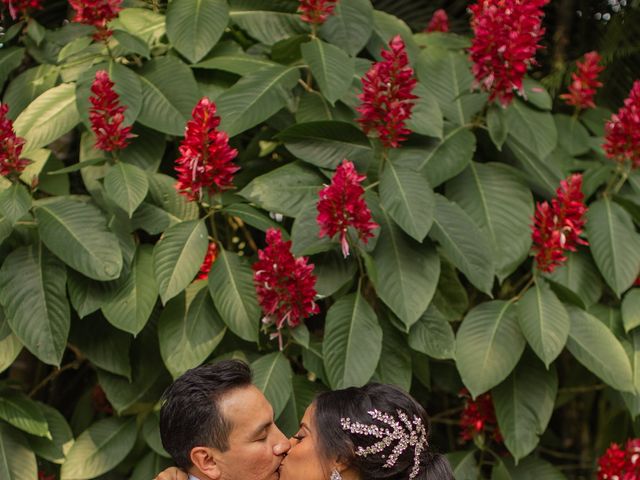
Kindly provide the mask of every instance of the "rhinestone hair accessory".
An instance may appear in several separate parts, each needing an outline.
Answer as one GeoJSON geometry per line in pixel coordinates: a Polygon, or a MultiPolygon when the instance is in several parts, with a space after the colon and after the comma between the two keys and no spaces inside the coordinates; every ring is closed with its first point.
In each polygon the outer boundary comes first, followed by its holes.
{"type": "Polygon", "coordinates": [[[339,472],[335,469],[333,469],[331,475],[330,480],[342,480],[342,478],[339,472]]]}
{"type": "Polygon", "coordinates": [[[395,465],[399,457],[409,446],[414,447],[414,464],[408,479],[412,480],[418,475],[420,467],[420,457],[424,449],[428,446],[427,433],[422,421],[419,417],[415,416],[410,420],[407,414],[400,410],[396,410],[399,419],[387,413],[376,410],[366,412],[374,419],[389,426],[383,427],[373,424],[364,424],[357,422],[352,422],[350,418],[340,418],[342,429],[354,434],[369,436],[379,439],[379,441],[367,447],[357,446],[356,455],[365,457],[375,454],[382,453],[382,458],[387,458],[383,468],[390,468],[395,465]],[[394,441],[398,442],[388,456],[383,453],[394,441]]]}

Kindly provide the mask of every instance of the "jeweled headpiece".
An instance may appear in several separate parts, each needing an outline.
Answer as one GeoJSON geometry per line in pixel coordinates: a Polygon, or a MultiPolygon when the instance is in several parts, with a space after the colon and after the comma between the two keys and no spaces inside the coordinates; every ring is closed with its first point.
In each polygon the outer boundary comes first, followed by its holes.
{"type": "Polygon", "coordinates": [[[407,414],[400,410],[396,411],[399,419],[387,413],[383,413],[377,410],[372,410],[367,413],[376,420],[389,426],[384,427],[373,424],[365,424],[357,422],[352,422],[350,418],[341,418],[342,429],[358,435],[371,436],[380,440],[366,447],[358,446],[356,450],[356,455],[365,457],[376,454],[382,453],[382,458],[387,458],[383,468],[390,468],[395,465],[399,457],[409,446],[414,447],[414,464],[408,479],[412,480],[419,474],[421,454],[428,445],[426,430],[421,419],[415,415],[411,421],[407,414]],[[393,444],[394,440],[398,442],[388,456],[383,452],[393,444]]]}

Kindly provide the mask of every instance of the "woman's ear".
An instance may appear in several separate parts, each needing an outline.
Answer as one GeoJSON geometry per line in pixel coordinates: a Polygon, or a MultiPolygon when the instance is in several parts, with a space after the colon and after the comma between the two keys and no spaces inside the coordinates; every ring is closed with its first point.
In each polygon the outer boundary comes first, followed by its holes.
{"type": "Polygon", "coordinates": [[[221,477],[221,472],[219,467],[215,460],[213,449],[205,447],[199,446],[193,448],[190,453],[190,458],[195,468],[200,472],[205,475],[211,480],[219,480],[221,477]]]}
{"type": "Polygon", "coordinates": [[[359,480],[360,476],[352,469],[348,465],[347,463],[339,460],[335,460],[332,465],[332,469],[337,470],[343,480],[359,480]]]}

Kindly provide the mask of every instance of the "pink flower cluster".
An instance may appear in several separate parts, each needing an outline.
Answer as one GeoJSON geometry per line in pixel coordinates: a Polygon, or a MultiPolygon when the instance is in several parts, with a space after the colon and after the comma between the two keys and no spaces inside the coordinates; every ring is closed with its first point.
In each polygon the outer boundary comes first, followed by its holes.
{"type": "Polygon", "coordinates": [[[605,127],[606,133],[603,147],[607,156],[612,159],[619,162],[630,161],[632,168],[640,168],[640,80],[636,80],[633,85],[630,93],[623,106],[618,110],[617,114],[613,114],[610,120],[606,123],[605,127]]]}
{"type": "Polygon", "coordinates": [[[121,10],[122,0],[69,0],[69,2],[76,12],[72,21],[94,26],[97,30],[94,36],[95,40],[107,40],[113,32],[107,28],[107,24],[116,17],[121,10]]]}
{"type": "Polygon", "coordinates": [[[587,208],[584,202],[584,195],[581,190],[582,184],[582,174],[573,174],[567,179],[562,181],[556,192],[556,198],[552,199],[551,204],[547,202],[537,203],[532,229],[533,249],[536,253],[535,258],[537,269],[546,272],[551,272],[566,260],[565,251],[575,251],[578,244],[587,245],[586,241],[582,240],[579,236],[582,232],[584,227],[587,208]]]}
{"type": "Polygon", "coordinates": [[[594,97],[598,88],[602,86],[602,83],[598,81],[598,76],[605,68],[599,64],[601,57],[597,52],[593,51],[584,55],[584,62],[577,61],[577,71],[572,74],[572,81],[569,87],[569,92],[559,96],[569,105],[572,105],[579,109],[584,109],[595,108],[594,97]]]}
{"type": "Polygon", "coordinates": [[[192,120],[187,122],[185,136],[179,147],[180,156],[176,161],[175,169],[178,174],[177,190],[191,200],[196,201],[201,200],[204,191],[214,194],[231,187],[234,173],[240,168],[233,163],[233,159],[237,156],[237,150],[229,147],[227,134],[217,129],[220,123],[220,119],[216,114],[216,105],[206,97],[203,97],[194,108],[192,114],[192,120]]]}
{"type": "Polygon", "coordinates": [[[640,480],[640,439],[635,438],[627,441],[625,449],[623,449],[616,443],[612,443],[605,453],[598,461],[598,467],[597,480],[640,480]]]}
{"type": "Polygon", "coordinates": [[[332,14],[338,0],[300,0],[300,4],[298,10],[301,14],[301,19],[305,22],[314,25],[320,25],[324,23],[328,17],[332,14]]]}
{"type": "Polygon", "coordinates": [[[366,134],[374,130],[385,147],[396,148],[412,132],[405,126],[405,122],[411,115],[416,97],[412,92],[417,82],[414,76],[414,71],[409,65],[405,45],[402,39],[398,34],[389,43],[390,50],[383,50],[381,54],[384,60],[375,63],[362,79],[363,93],[359,95],[362,104],[357,109],[360,114],[359,122],[366,134]]]}
{"type": "Polygon", "coordinates": [[[449,32],[449,26],[448,15],[444,9],[437,9],[434,13],[425,30],[427,32],[449,32]]]}
{"type": "Polygon", "coordinates": [[[550,0],[479,0],[469,8],[472,14],[471,25],[474,33],[470,53],[473,64],[472,70],[478,84],[489,93],[489,100],[497,99],[504,107],[513,100],[514,90],[523,91],[523,78],[529,66],[535,62],[536,51],[542,47],[538,43],[545,31],[542,26],[543,8],[550,0]]]}
{"type": "Polygon", "coordinates": [[[498,442],[502,442],[502,436],[498,426],[495,411],[490,393],[486,393],[477,397],[474,401],[465,387],[459,394],[465,398],[465,404],[459,423],[461,429],[460,433],[460,437],[463,442],[472,440],[476,435],[483,434],[489,434],[494,441],[498,442]]]}
{"type": "Polygon", "coordinates": [[[320,237],[327,236],[332,239],[338,233],[344,258],[349,256],[348,227],[354,228],[360,240],[367,244],[369,238],[373,237],[372,230],[379,226],[372,221],[371,213],[364,199],[364,190],[360,184],[366,177],[358,174],[353,164],[345,159],[342,164],[337,168],[330,185],[324,187],[319,194],[320,199],[317,205],[318,214],[317,222],[320,227],[320,237]]]}
{"type": "Polygon", "coordinates": [[[25,141],[23,138],[16,136],[13,127],[13,122],[6,116],[9,108],[5,103],[0,106],[0,176],[7,176],[14,175],[18,176],[31,161],[20,157],[22,152],[25,141]]]}
{"type": "Polygon", "coordinates": [[[43,7],[42,0],[1,0],[8,7],[11,17],[15,20],[20,14],[25,18],[29,12],[42,9],[43,7]]]}
{"type": "Polygon", "coordinates": [[[89,98],[91,105],[89,113],[89,117],[92,129],[96,137],[96,148],[105,151],[113,151],[127,148],[130,139],[135,136],[131,133],[132,126],[123,126],[125,112],[127,107],[119,104],[119,96],[113,89],[114,84],[110,79],[106,70],[98,70],[91,87],[92,94],[89,98]]]}

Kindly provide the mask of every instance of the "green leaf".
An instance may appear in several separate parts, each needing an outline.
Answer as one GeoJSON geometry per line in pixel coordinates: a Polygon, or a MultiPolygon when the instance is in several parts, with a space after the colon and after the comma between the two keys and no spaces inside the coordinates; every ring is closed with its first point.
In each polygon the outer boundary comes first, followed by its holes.
{"type": "Polygon", "coordinates": [[[622,302],[622,316],[624,324],[625,332],[628,332],[637,327],[640,326],[640,288],[634,288],[625,295],[622,302]]]}
{"type": "Polygon", "coordinates": [[[351,83],[355,70],[354,60],[350,57],[339,47],[323,42],[317,38],[313,38],[310,42],[301,45],[301,50],[304,61],[308,64],[314,79],[318,83],[320,90],[325,97],[332,105],[345,94],[351,83]]]}
{"type": "Polygon", "coordinates": [[[268,173],[254,178],[239,194],[248,200],[254,202],[267,211],[276,212],[289,216],[295,217],[300,214],[305,206],[317,200],[317,194],[326,179],[314,169],[297,162],[287,164],[268,173]]]}
{"type": "Polygon", "coordinates": [[[490,244],[485,235],[476,225],[472,219],[455,203],[449,201],[443,196],[436,194],[436,206],[434,222],[430,235],[435,240],[439,242],[446,255],[459,270],[481,291],[491,295],[493,283],[494,268],[490,244]]]}
{"type": "Polygon", "coordinates": [[[164,362],[172,376],[176,378],[188,370],[201,364],[214,350],[222,339],[226,331],[226,327],[216,311],[205,282],[199,281],[187,287],[186,292],[171,300],[163,311],[158,322],[158,332],[161,354],[164,362]]]}
{"type": "Polygon", "coordinates": [[[28,441],[31,448],[38,456],[57,464],[62,464],[74,442],[73,434],[69,425],[63,415],[57,410],[48,405],[42,403],[38,403],[38,407],[41,411],[46,419],[47,425],[52,438],[51,440],[43,437],[29,437],[28,441]]]}
{"type": "Polygon", "coordinates": [[[147,444],[152,450],[158,454],[168,458],[171,458],[164,448],[162,444],[159,425],[159,411],[152,411],[145,419],[142,428],[142,434],[147,444]]]}
{"type": "Polygon", "coordinates": [[[455,359],[455,336],[452,327],[448,321],[433,303],[411,328],[408,339],[408,344],[412,349],[430,356],[437,359],[455,359]]]}
{"type": "Polygon", "coordinates": [[[631,392],[635,391],[631,366],[629,359],[623,347],[611,331],[600,321],[588,313],[574,307],[566,307],[569,313],[571,324],[567,345],[568,349],[577,360],[606,383],[616,389],[622,391],[631,392]]]}
{"type": "Polygon", "coordinates": [[[456,344],[456,364],[465,385],[469,390],[474,398],[501,383],[511,372],[516,365],[525,348],[525,340],[518,325],[516,310],[512,303],[497,300],[482,303],[471,310],[464,319],[457,333],[456,344]]]}
{"type": "Polygon", "coordinates": [[[292,226],[291,237],[292,242],[291,251],[295,256],[311,255],[327,251],[335,247],[335,242],[325,236],[320,238],[320,227],[317,221],[318,212],[316,203],[312,203],[307,205],[294,221],[292,226]]]}
{"type": "Polygon", "coordinates": [[[546,282],[540,280],[533,284],[517,304],[518,319],[520,327],[529,344],[547,368],[562,351],[567,341],[570,321],[566,309],[550,288],[546,282]]]}
{"type": "Polygon", "coordinates": [[[199,100],[198,89],[194,76],[188,66],[176,58],[171,56],[157,57],[146,63],[139,72],[142,88],[142,106],[137,120],[144,125],[167,134],[179,136],[183,136],[186,122],[190,117],[192,110],[199,100]]]}
{"type": "Polygon", "coordinates": [[[134,446],[137,434],[136,422],[135,418],[124,419],[112,417],[101,420],[95,423],[79,436],[68,454],[67,459],[62,466],[60,476],[61,480],[81,480],[94,478],[107,472],[116,466],[127,456],[134,446]]]}
{"type": "Polygon", "coordinates": [[[220,129],[224,131],[230,136],[234,136],[265,121],[285,106],[288,97],[292,89],[296,85],[299,78],[299,72],[297,67],[287,67],[279,65],[262,69],[250,75],[245,76],[232,87],[227,90],[217,98],[218,113],[221,119],[220,129]]]}
{"type": "Polygon", "coordinates": [[[68,265],[90,278],[103,281],[108,280],[113,280],[119,277],[122,267],[122,254],[116,236],[107,229],[106,220],[100,210],[92,204],[76,200],[72,197],[60,197],[53,201],[36,205],[35,213],[38,224],[38,229],[43,242],[51,251],[68,265]]]}
{"type": "Polygon", "coordinates": [[[11,389],[2,389],[0,392],[0,418],[17,428],[27,433],[40,437],[52,438],[49,429],[47,420],[37,403],[21,392],[11,389]]]}
{"type": "Polygon", "coordinates": [[[235,42],[221,42],[208,56],[191,68],[221,70],[243,76],[253,73],[261,68],[276,66],[276,63],[262,56],[255,54],[247,54],[235,42]]]}
{"type": "Polygon", "coordinates": [[[542,110],[551,110],[553,101],[548,92],[541,83],[527,76],[523,80],[523,89],[524,93],[523,97],[526,102],[542,110]]]}
{"type": "Polygon", "coordinates": [[[12,46],[3,48],[0,52],[0,85],[4,85],[10,73],[20,66],[23,60],[25,52],[25,48],[12,46]]]}
{"type": "Polygon", "coordinates": [[[292,371],[288,360],[280,351],[262,356],[251,364],[254,385],[262,391],[273,408],[275,418],[277,418],[285,407],[292,393],[292,371]]]}
{"type": "Polygon", "coordinates": [[[450,462],[453,470],[453,475],[456,480],[477,480],[478,466],[475,459],[476,450],[474,449],[470,451],[459,451],[447,454],[447,458],[450,462]]]}
{"type": "Polygon", "coordinates": [[[419,243],[407,237],[392,221],[388,213],[383,210],[380,220],[381,228],[379,239],[373,254],[373,258],[377,274],[374,284],[378,295],[402,321],[407,329],[412,326],[426,310],[432,298],[436,288],[440,271],[440,263],[438,255],[430,242],[419,243]],[[420,291],[420,295],[414,295],[416,291],[420,291]]]}
{"type": "Polygon", "coordinates": [[[442,112],[436,97],[423,85],[418,83],[412,93],[418,97],[412,110],[411,117],[407,119],[406,126],[412,131],[421,134],[442,139],[444,125],[442,112]]]}
{"type": "Polygon", "coordinates": [[[587,219],[586,228],[592,254],[597,265],[604,279],[618,297],[634,283],[640,270],[640,236],[636,231],[630,215],[620,205],[604,198],[591,204],[587,213],[587,219]]]}
{"type": "Polygon", "coordinates": [[[374,310],[359,292],[341,297],[327,312],[323,348],[324,364],[330,386],[335,389],[345,388],[351,386],[361,386],[367,383],[374,373],[381,354],[383,334],[374,310]]]}
{"type": "Polygon", "coordinates": [[[45,146],[57,139],[77,125],[80,119],[76,105],[75,84],[69,83],[64,83],[48,90],[35,99],[17,118],[14,123],[15,134],[26,140],[23,156],[29,152],[45,146]]]}
{"type": "Polygon", "coordinates": [[[118,43],[113,50],[116,57],[127,56],[127,55],[136,54],[148,59],[150,58],[150,50],[146,42],[139,37],[123,30],[114,30],[112,38],[118,43]]]}
{"type": "Polygon", "coordinates": [[[219,247],[219,254],[211,269],[209,276],[209,291],[216,307],[222,319],[232,332],[245,340],[254,342],[258,340],[258,334],[260,311],[253,282],[253,273],[248,261],[229,251],[219,247]]]}
{"type": "Polygon", "coordinates": [[[504,109],[495,104],[491,104],[488,109],[487,114],[487,125],[490,137],[497,149],[501,151],[502,147],[508,136],[510,126],[506,121],[504,109]]]}
{"type": "Polygon", "coordinates": [[[577,295],[583,301],[585,306],[590,306],[596,303],[601,297],[603,290],[603,282],[595,265],[590,255],[586,251],[580,250],[576,252],[566,252],[567,260],[550,274],[545,275],[546,278],[569,289],[577,295]]]}
{"type": "Polygon", "coordinates": [[[557,114],[553,116],[558,134],[558,145],[566,151],[570,156],[579,156],[589,152],[590,148],[590,137],[585,127],[579,122],[578,118],[574,116],[562,115],[557,114]]]}
{"type": "Polygon", "coordinates": [[[161,299],[164,304],[183,290],[192,282],[199,270],[205,257],[208,245],[208,233],[203,220],[190,220],[175,225],[166,230],[154,248],[153,257],[154,269],[161,299]]]}
{"type": "Polygon", "coordinates": [[[118,162],[114,165],[112,165],[104,179],[104,186],[108,195],[114,203],[123,209],[131,218],[133,213],[142,202],[146,196],[148,191],[148,181],[146,173],[136,166],[122,162],[118,162]]]}
{"type": "MultiPolygon", "coordinates": [[[[235,203],[224,208],[223,211],[227,214],[240,219],[245,223],[264,232],[269,228],[281,229],[281,226],[266,215],[261,212],[257,209],[247,204],[239,203],[235,203]]],[[[283,237],[286,237],[287,233],[283,231],[283,237]]]]}
{"type": "Polygon", "coordinates": [[[230,0],[230,16],[232,21],[254,38],[265,45],[272,45],[277,42],[308,31],[308,27],[302,21],[296,10],[297,5],[284,1],[265,2],[261,0],[230,0]]]}
{"type": "Polygon", "coordinates": [[[318,295],[325,297],[332,295],[345,285],[348,281],[352,280],[357,270],[357,263],[350,255],[346,260],[338,250],[333,250],[314,257],[312,261],[315,266],[313,273],[317,279],[315,287],[318,295]]]}
{"type": "Polygon", "coordinates": [[[416,171],[398,166],[389,161],[385,165],[380,180],[379,194],[382,206],[402,229],[417,241],[422,242],[431,228],[435,209],[435,196],[428,182],[416,171]]]}
{"type": "Polygon", "coordinates": [[[564,176],[560,169],[549,157],[542,159],[535,154],[528,144],[522,143],[510,135],[506,142],[507,150],[516,166],[522,173],[525,180],[535,192],[544,197],[550,199],[555,195],[555,191],[564,176]]]}
{"type": "Polygon", "coordinates": [[[399,387],[405,391],[409,391],[412,383],[412,359],[411,352],[406,347],[407,342],[405,336],[398,330],[394,327],[389,319],[382,317],[380,321],[383,333],[382,348],[379,362],[376,369],[375,380],[381,383],[395,385],[399,387]]]}
{"type": "Polygon", "coordinates": [[[0,477],[4,480],[31,480],[36,479],[38,475],[38,471],[35,454],[29,448],[22,434],[5,423],[0,422],[0,458],[3,460],[0,463],[0,477]]]}
{"type": "Polygon", "coordinates": [[[375,8],[373,14],[373,31],[366,46],[367,50],[375,59],[380,60],[382,59],[381,51],[389,49],[389,43],[394,36],[400,35],[405,44],[410,63],[414,64],[420,52],[419,48],[413,37],[411,30],[407,24],[401,19],[394,15],[375,8]]]}
{"type": "Polygon", "coordinates": [[[65,290],[66,272],[65,265],[48,252],[39,244],[26,247],[20,247],[9,254],[0,269],[0,302],[4,307],[8,322],[13,332],[28,349],[43,362],[53,365],[59,365],[66,346],[70,323],[70,312],[65,290]]]}
{"type": "Polygon", "coordinates": [[[492,390],[492,395],[499,427],[508,449],[517,461],[527,456],[537,445],[540,437],[546,430],[553,412],[558,388],[558,378],[555,368],[547,371],[536,357],[526,353],[515,369],[505,381],[492,390]]]}
{"type": "Polygon", "coordinates": [[[12,333],[3,309],[0,305],[0,373],[4,371],[15,362],[14,361],[22,349],[23,345],[16,336],[12,333]]]}
{"type": "Polygon", "coordinates": [[[159,293],[154,271],[152,246],[148,245],[140,245],[136,253],[130,273],[113,294],[102,306],[102,313],[112,325],[135,336],[143,329],[147,322],[155,305],[159,293]]]}
{"type": "Polygon", "coordinates": [[[148,480],[156,475],[160,472],[174,465],[174,462],[170,459],[161,456],[154,452],[148,452],[137,464],[134,468],[128,480],[148,480]]]}
{"type": "Polygon", "coordinates": [[[466,288],[461,282],[457,271],[453,265],[445,260],[441,262],[441,273],[436,292],[434,296],[433,303],[449,321],[455,321],[462,320],[464,313],[469,309],[469,300],[466,288]]]}
{"type": "Polygon", "coordinates": [[[339,46],[352,56],[356,56],[364,47],[367,43],[371,35],[373,27],[373,9],[370,0],[340,0],[336,4],[333,12],[321,27],[320,34],[324,39],[335,45],[339,46]]]}
{"type": "Polygon", "coordinates": [[[13,120],[34,100],[40,95],[46,91],[54,87],[59,73],[59,68],[52,65],[43,64],[29,69],[25,71],[13,79],[7,88],[3,98],[3,103],[9,105],[9,110],[7,117],[13,120]]]}
{"type": "Polygon", "coordinates": [[[182,195],[178,193],[175,187],[176,182],[175,179],[163,174],[157,173],[149,176],[149,199],[151,203],[161,208],[167,212],[173,217],[184,220],[190,220],[199,218],[199,211],[197,203],[189,201],[182,195]]]}
{"type": "Polygon", "coordinates": [[[119,152],[119,159],[126,164],[134,165],[148,172],[157,172],[165,152],[166,146],[166,136],[160,132],[135,124],[132,132],[137,136],[131,142],[127,148],[119,152]]]}
{"type": "Polygon", "coordinates": [[[165,15],[145,8],[126,8],[118,13],[118,21],[126,31],[133,35],[142,39],[147,44],[152,45],[157,44],[165,33],[165,15]]]}
{"type": "Polygon", "coordinates": [[[32,200],[31,196],[25,186],[19,183],[13,183],[10,187],[0,192],[0,214],[9,221],[11,226],[15,225],[17,221],[27,214],[31,207],[32,200]]]}
{"type": "Polygon", "coordinates": [[[101,282],[90,279],[72,270],[68,271],[68,280],[67,285],[71,304],[78,314],[79,318],[83,318],[99,309],[106,300],[112,294],[119,284],[118,280],[107,282],[101,282]]]}
{"type": "Polygon", "coordinates": [[[526,146],[540,160],[545,159],[556,147],[558,140],[558,135],[553,118],[550,113],[536,110],[530,108],[520,100],[515,99],[505,112],[505,119],[509,126],[509,136],[514,138],[521,144],[526,146]]]}
{"type": "Polygon", "coordinates": [[[166,14],[166,23],[167,35],[174,48],[188,59],[191,63],[195,63],[202,59],[214,46],[223,34],[229,19],[229,8],[226,0],[174,0],[169,4],[166,14]]]}
{"type": "Polygon", "coordinates": [[[509,480],[567,480],[562,472],[546,461],[538,458],[532,455],[524,459],[516,466],[511,459],[506,458],[502,461],[507,465],[508,474],[510,475],[509,480]]]}
{"type": "Polygon", "coordinates": [[[513,272],[527,256],[531,245],[530,221],[534,209],[532,195],[524,183],[517,177],[515,173],[504,165],[495,163],[483,163],[471,162],[466,170],[448,183],[446,190],[448,198],[461,206],[480,228],[489,241],[498,276],[501,281],[513,272]]]}

